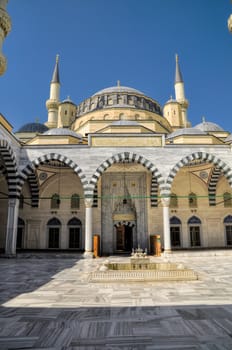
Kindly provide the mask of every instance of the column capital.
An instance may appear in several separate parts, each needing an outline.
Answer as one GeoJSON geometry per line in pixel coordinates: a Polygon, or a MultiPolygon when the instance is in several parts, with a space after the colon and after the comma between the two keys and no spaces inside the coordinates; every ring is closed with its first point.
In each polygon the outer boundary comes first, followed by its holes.
{"type": "Polygon", "coordinates": [[[170,203],[170,197],[162,197],[161,200],[162,206],[165,207],[169,207],[170,203]]]}
{"type": "Polygon", "coordinates": [[[86,198],[84,199],[85,205],[86,208],[91,208],[93,204],[93,198],[86,198]]]}
{"type": "Polygon", "coordinates": [[[8,198],[8,207],[13,207],[19,202],[19,198],[15,197],[11,198],[8,198]]]}

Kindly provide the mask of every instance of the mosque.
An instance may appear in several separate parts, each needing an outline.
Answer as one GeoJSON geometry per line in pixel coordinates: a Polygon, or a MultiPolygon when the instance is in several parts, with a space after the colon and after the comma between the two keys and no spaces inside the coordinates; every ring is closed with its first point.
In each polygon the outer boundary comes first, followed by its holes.
{"type": "MultiPolygon", "coordinates": [[[[162,106],[153,98],[134,88],[123,86],[118,82],[116,86],[104,88],[77,105],[68,98],[64,101],[60,100],[59,58],[57,56],[50,84],[50,95],[46,103],[48,114],[46,124],[30,123],[24,125],[14,133],[10,124],[4,116],[0,114],[0,250],[9,256],[13,256],[20,250],[78,251],[90,258],[93,254],[93,235],[99,237],[100,253],[105,255],[109,254],[126,253],[139,246],[152,252],[154,235],[160,235],[164,252],[183,249],[220,248],[232,248],[232,158],[231,153],[232,135],[217,124],[204,120],[199,124],[192,127],[187,114],[189,104],[185,94],[184,80],[180,68],[178,57],[176,55],[175,79],[174,83],[175,97],[170,99],[162,106]]],[[[4,38],[11,29],[10,18],[6,11],[7,0],[0,0],[0,52],[4,38]]],[[[3,74],[6,68],[6,58],[0,53],[0,73],[3,74]]]]}

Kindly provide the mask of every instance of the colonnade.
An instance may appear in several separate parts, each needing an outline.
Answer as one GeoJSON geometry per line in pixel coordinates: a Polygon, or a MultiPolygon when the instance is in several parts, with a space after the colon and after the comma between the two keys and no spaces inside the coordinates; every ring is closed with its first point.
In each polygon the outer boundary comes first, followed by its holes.
{"type": "MultiPolygon", "coordinates": [[[[8,211],[7,226],[5,248],[5,253],[7,257],[15,256],[16,252],[17,229],[18,225],[19,198],[9,198],[8,203],[8,211]]],[[[93,199],[89,198],[85,200],[85,251],[84,256],[87,258],[92,257],[93,253],[93,242],[92,244],[93,236],[93,199]]],[[[164,251],[167,252],[171,251],[170,228],[169,214],[169,210],[170,198],[162,198],[163,214],[163,233],[164,251]]]]}

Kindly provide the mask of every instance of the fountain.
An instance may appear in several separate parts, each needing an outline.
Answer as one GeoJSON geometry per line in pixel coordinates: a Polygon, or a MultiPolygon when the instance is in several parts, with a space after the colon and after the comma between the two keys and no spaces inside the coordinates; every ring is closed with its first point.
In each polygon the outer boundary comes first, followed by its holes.
{"type": "Polygon", "coordinates": [[[144,250],[139,247],[132,250],[131,256],[128,262],[123,263],[106,260],[104,262],[97,271],[91,272],[89,276],[89,282],[137,282],[141,281],[145,282],[160,281],[179,281],[196,280],[198,277],[196,273],[191,269],[187,268],[181,263],[161,262],[151,262],[147,254],[147,249],[144,250]]]}

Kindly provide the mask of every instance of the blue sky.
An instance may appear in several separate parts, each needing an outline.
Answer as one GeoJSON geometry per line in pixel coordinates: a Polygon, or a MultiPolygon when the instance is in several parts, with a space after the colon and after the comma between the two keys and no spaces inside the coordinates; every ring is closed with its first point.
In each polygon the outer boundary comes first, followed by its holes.
{"type": "Polygon", "coordinates": [[[57,52],[60,56],[61,100],[69,96],[77,104],[97,91],[116,84],[117,79],[121,81],[121,85],[129,86],[140,90],[163,105],[174,93],[175,54],[178,53],[181,69],[185,83],[185,92],[190,104],[188,115],[192,125],[197,125],[205,115],[206,120],[218,123],[226,130],[232,132],[232,113],[231,109],[232,93],[232,37],[227,28],[227,20],[232,10],[232,3],[228,0],[38,0],[9,0],[7,8],[12,20],[12,30],[3,44],[3,51],[8,60],[8,69],[4,76],[0,77],[1,102],[0,111],[14,127],[14,131],[27,122],[34,122],[37,117],[42,124],[47,120],[46,101],[49,97],[49,87],[57,52]]]}

